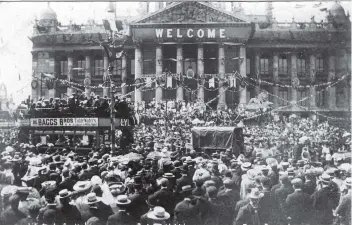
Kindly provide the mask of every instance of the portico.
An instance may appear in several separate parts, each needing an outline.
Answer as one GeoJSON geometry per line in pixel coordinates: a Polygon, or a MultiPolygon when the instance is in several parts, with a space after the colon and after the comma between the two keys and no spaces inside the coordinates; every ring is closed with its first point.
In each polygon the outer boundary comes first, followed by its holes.
{"type": "Polygon", "coordinates": [[[168,72],[172,79],[165,78],[167,84],[156,83],[154,95],[136,93],[135,101],[151,101],[154,97],[156,101],[162,101],[171,97],[178,101],[193,101],[197,99],[204,102],[216,103],[218,108],[222,108],[229,104],[245,103],[247,89],[243,86],[239,99],[227,99],[227,77],[237,72],[246,76],[246,51],[245,44],[254,29],[251,24],[226,12],[220,11],[200,2],[183,2],[136,21],[131,26],[133,39],[135,44],[135,68],[136,78],[145,81],[148,77],[159,76],[168,72]],[[174,14],[178,14],[177,18],[184,18],[176,22],[172,19],[174,14]],[[187,14],[187,10],[193,10],[193,14],[187,14]],[[172,80],[172,86],[168,81],[172,80]]]}

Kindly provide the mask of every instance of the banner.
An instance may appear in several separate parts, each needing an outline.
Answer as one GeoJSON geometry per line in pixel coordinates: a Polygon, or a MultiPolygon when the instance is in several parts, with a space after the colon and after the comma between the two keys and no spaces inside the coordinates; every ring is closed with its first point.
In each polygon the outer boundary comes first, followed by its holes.
{"type": "Polygon", "coordinates": [[[33,127],[98,127],[98,118],[34,118],[30,119],[30,126],[33,127]]]}

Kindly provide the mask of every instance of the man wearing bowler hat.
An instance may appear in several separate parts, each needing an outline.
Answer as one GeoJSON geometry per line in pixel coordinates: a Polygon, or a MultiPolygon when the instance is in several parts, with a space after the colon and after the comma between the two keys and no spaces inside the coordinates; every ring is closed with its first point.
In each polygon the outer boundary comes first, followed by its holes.
{"type": "Polygon", "coordinates": [[[201,223],[200,213],[199,208],[197,204],[197,201],[195,201],[193,195],[192,197],[192,192],[193,188],[189,185],[185,186],[183,186],[182,189],[181,193],[182,193],[184,199],[176,205],[174,212],[174,224],[183,224],[187,225],[189,224],[196,225],[200,225],[201,223]]]}
{"type": "Polygon", "coordinates": [[[133,185],[134,193],[128,196],[131,201],[130,205],[129,206],[129,211],[132,216],[137,220],[139,220],[142,215],[148,211],[148,208],[146,202],[148,196],[143,188],[142,180],[141,176],[135,176],[133,185]]]}

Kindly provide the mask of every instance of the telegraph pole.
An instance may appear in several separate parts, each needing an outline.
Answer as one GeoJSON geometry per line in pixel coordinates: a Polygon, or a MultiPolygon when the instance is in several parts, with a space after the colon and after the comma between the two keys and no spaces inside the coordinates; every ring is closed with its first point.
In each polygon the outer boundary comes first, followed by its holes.
{"type": "Polygon", "coordinates": [[[114,67],[112,66],[112,62],[109,62],[108,73],[109,78],[110,82],[110,93],[111,97],[110,112],[111,131],[111,145],[112,143],[111,150],[114,154],[115,152],[115,135],[116,131],[115,122],[115,107],[114,109],[115,101],[115,97],[113,87],[114,87],[112,79],[112,72],[114,67]]]}

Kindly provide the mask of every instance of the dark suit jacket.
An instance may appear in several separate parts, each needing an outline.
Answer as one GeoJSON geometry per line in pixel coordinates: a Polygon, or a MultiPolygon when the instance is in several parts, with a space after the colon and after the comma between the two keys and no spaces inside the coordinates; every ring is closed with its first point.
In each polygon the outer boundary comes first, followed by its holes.
{"type": "Polygon", "coordinates": [[[265,190],[263,191],[264,195],[260,200],[259,204],[261,211],[262,214],[261,219],[261,223],[263,224],[267,223],[268,224],[273,224],[273,215],[278,212],[275,211],[275,200],[273,195],[271,191],[267,191],[265,190]]]}
{"type": "Polygon", "coordinates": [[[341,215],[341,220],[342,224],[347,225],[351,225],[351,192],[348,192],[347,194],[342,197],[338,206],[336,210],[336,212],[340,217],[341,215]]]}
{"type": "Polygon", "coordinates": [[[172,215],[173,214],[173,210],[175,206],[174,196],[172,192],[167,189],[165,189],[163,188],[158,191],[154,193],[151,197],[150,201],[151,201],[153,205],[163,207],[166,211],[172,215]]]}
{"type": "Polygon", "coordinates": [[[76,182],[70,178],[65,178],[58,186],[58,190],[60,191],[64,189],[67,189],[69,191],[73,191],[73,187],[76,182]]]}
{"type": "Polygon", "coordinates": [[[182,201],[176,205],[174,212],[174,220],[175,224],[195,225],[201,225],[200,212],[198,205],[196,204],[192,204],[192,202],[188,200],[184,200],[182,201]]]}
{"type": "Polygon", "coordinates": [[[329,187],[324,187],[314,193],[311,197],[313,201],[313,209],[314,209],[316,213],[315,222],[318,224],[331,224],[333,220],[333,217],[332,210],[336,207],[335,202],[336,200],[332,198],[331,193],[329,187]]]}
{"type": "Polygon", "coordinates": [[[176,180],[176,192],[180,192],[181,191],[183,186],[190,185],[192,186],[193,185],[192,178],[188,176],[183,176],[182,174],[182,177],[176,180]]]}
{"type": "Polygon", "coordinates": [[[221,218],[222,211],[224,206],[222,202],[217,199],[209,199],[209,201],[207,201],[207,205],[205,213],[202,216],[202,221],[204,225],[220,225],[221,223],[221,218]]]}
{"type": "Polygon", "coordinates": [[[311,181],[307,181],[303,186],[302,191],[310,195],[311,195],[315,192],[316,188],[316,182],[311,181]]]}
{"type": "Polygon", "coordinates": [[[135,218],[130,215],[125,211],[120,211],[110,216],[109,217],[107,221],[107,225],[121,225],[119,224],[128,225],[136,225],[137,221],[136,222],[135,218]]]}
{"type": "Polygon", "coordinates": [[[288,195],[294,192],[294,190],[292,187],[292,186],[281,185],[280,187],[273,192],[272,191],[275,204],[274,205],[276,213],[274,213],[274,217],[276,218],[272,218],[277,222],[275,223],[283,223],[287,221],[286,218],[287,218],[284,206],[285,204],[286,199],[288,195]]]}
{"type": "MultiPolygon", "coordinates": [[[[234,222],[233,221],[233,225],[245,225],[243,224],[250,225],[257,225],[255,218],[255,210],[249,203],[241,208],[240,209],[236,218],[234,222]]],[[[260,214],[261,216],[260,207],[258,210],[259,217],[259,221],[261,221],[260,214]]],[[[264,223],[259,223],[262,224],[264,223]]]]}
{"type": "Polygon", "coordinates": [[[131,195],[130,194],[129,198],[131,201],[130,205],[129,206],[129,210],[128,210],[131,216],[132,216],[137,220],[145,213],[148,211],[148,207],[146,203],[147,195],[143,193],[135,193],[131,195]]]}
{"type": "Polygon", "coordinates": [[[77,207],[73,205],[63,205],[61,204],[57,207],[61,214],[61,220],[68,225],[73,225],[77,224],[81,222],[81,214],[77,207]]]}
{"type": "Polygon", "coordinates": [[[23,219],[27,217],[25,214],[18,210],[13,210],[11,207],[1,213],[0,218],[0,224],[3,225],[13,225],[20,220],[23,219]]]}
{"type": "Polygon", "coordinates": [[[293,224],[299,224],[303,222],[307,222],[308,220],[308,216],[311,215],[311,205],[310,195],[309,195],[301,190],[295,190],[293,193],[288,195],[285,203],[286,213],[287,211],[287,216],[291,217],[291,220],[293,224]]]}
{"type": "Polygon", "coordinates": [[[224,205],[224,209],[222,213],[223,216],[222,221],[224,221],[225,224],[231,223],[234,219],[235,215],[235,210],[237,202],[240,200],[240,196],[238,192],[234,190],[228,191],[227,192],[225,188],[224,190],[221,190],[218,194],[218,198],[224,205]]]}

